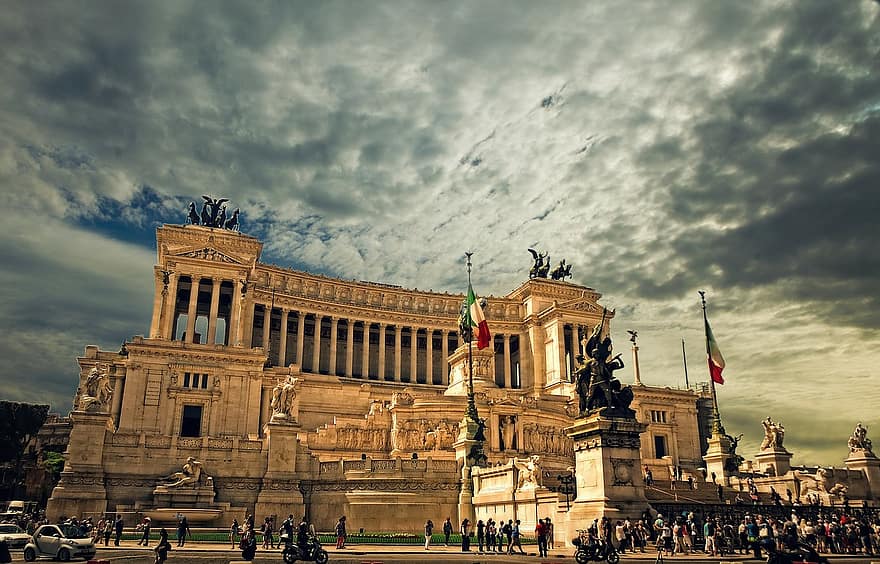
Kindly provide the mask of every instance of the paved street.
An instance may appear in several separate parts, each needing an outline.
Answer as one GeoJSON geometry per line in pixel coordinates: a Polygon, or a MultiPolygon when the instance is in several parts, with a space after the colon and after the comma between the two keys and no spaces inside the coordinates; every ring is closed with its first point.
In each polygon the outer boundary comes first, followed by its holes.
{"type": "MultiPolygon", "coordinates": [[[[332,546],[325,547],[330,554],[330,562],[344,564],[425,563],[467,563],[471,564],[539,562],[549,564],[573,563],[573,549],[553,549],[549,558],[538,558],[533,546],[527,548],[527,555],[501,555],[494,553],[462,552],[452,547],[436,546],[427,551],[419,546],[360,545],[338,551],[332,546]]],[[[169,555],[169,564],[192,562],[199,564],[224,564],[241,561],[240,550],[231,550],[227,544],[200,543],[181,548],[175,547],[169,555]]],[[[132,546],[99,548],[97,558],[121,564],[153,564],[153,552],[151,548],[132,546]]],[[[739,562],[754,564],[759,561],[739,555],[726,556],[722,558],[698,554],[689,556],[665,557],[665,564],[677,562],[692,564],[728,562],[739,562]]],[[[253,563],[258,564],[281,563],[280,551],[259,549],[253,563]]],[[[870,562],[880,562],[880,558],[856,557],[831,557],[834,564],[866,564],[870,562]]],[[[621,560],[634,563],[655,561],[655,554],[625,554],[621,560]]],[[[21,551],[13,553],[13,561],[23,561],[21,551]]]]}

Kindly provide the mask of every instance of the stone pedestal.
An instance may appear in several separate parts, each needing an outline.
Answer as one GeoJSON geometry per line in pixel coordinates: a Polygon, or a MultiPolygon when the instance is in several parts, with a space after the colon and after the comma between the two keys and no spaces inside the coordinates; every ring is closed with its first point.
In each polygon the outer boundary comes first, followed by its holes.
{"type": "Polygon", "coordinates": [[[299,480],[296,473],[296,461],[298,448],[297,433],[301,427],[289,420],[280,421],[274,420],[264,426],[268,453],[267,470],[263,477],[262,486],[255,507],[255,514],[285,516],[291,513],[295,515],[305,515],[305,510],[303,497],[299,487],[299,480]]]}
{"type": "Polygon", "coordinates": [[[103,453],[106,434],[114,431],[110,414],[75,411],[70,414],[72,425],[68,447],[65,453],[66,461],[59,483],[53,490],[47,505],[46,514],[51,523],[63,516],[80,516],[100,514],[106,510],[107,496],[104,482],[103,453]]]}
{"type": "Polygon", "coordinates": [[[755,462],[757,463],[759,471],[770,476],[782,476],[790,471],[790,460],[793,454],[780,447],[775,448],[770,448],[760,451],[755,457],[755,462]]]}
{"type": "Polygon", "coordinates": [[[728,435],[717,433],[713,433],[708,440],[708,446],[706,454],[702,457],[706,463],[707,477],[713,474],[717,477],[722,479],[722,483],[729,486],[729,480],[730,472],[726,471],[727,462],[732,456],[731,441],[728,435]]]}
{"type": "Polygon", "coordinates": [[[850,456],[844,461],[845,465],[848,470],[854,470],[863,472],[867,479],[870,498],[876,501],[880,501],[880,459],[870,450],[859,449],[850,453],[850,456]]]}
{"type": "Polygon", "coordinates": [[[578,537],[576,529],[583,529],[594,519],[606,516],[613,521],[626,518],[638,519],[647,506],[644,480],[641,470],[640,436],[648,427],[633,418],[622,418],[608,417],[598,414],[591,414],[565,429],[566,434],[574,440],[575,464],[575,476],[577,484],[577,496],[572,505],[569,515],[567,539],[578,537]]]}
{"type": "MultiPolygon", "coordinates": [[[[457,348],[448,358],[450,368],[449,377],[449,384],[444,395],[459,396],[466,396],[468,392],[469,373],[468,346],[466,342],[457,348]]],[[[473,385],[475,391],[484,391],[488,389],[497,389],[494,379],[495,371],[495,356],[494,349],[490,347],[480,350],[474,344],[471,351],[471,355],[473,367],[473,385]]]]}

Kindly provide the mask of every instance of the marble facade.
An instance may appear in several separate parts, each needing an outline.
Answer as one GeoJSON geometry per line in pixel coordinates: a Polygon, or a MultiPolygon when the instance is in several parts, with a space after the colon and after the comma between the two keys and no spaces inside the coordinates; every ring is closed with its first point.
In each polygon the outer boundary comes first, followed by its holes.
{"type": "MultiPolygon", "coordinates": [[[[261,263],[262,242],[247,235],[218,228],[166,225],[158,228],[153,309],[148,335],[134,337],[119,354],[88,346],[79,361],[80,379],[77,407],[91,371],[105,366],[113,393],[99,411],[74,410],[69,451],[84,450],[69,462],[48,506],[49,517],[120,510],[159,514],[168,500],[155,497],[158,479],[179,469],[188,456],[197,458],[212,478],[211,525],[224,526],[247,511],[262,517],[306,514],[319,529],[328,530],[343,513],[352,528],[418,531],[426,519],[458,518],[461,512],[461,472],[455,448],[466,400],[467,348],[458,339],[458,314],[463,295],[406,289],[392,285],[336,279],[261,263]],[[273,391],[283,382],[291,383],[291,398],[282,418],[273,417],[273,391]],[[78,501],[82,484],[98,485],[87,500],[78,501]]],[[[485,311],[493,336],[493,345],[473,357],[477,410],[488,421],[486,453],[492,466],[539,454],[542,472],[553,477],[571,467],[575,459],[573,440],[562,430],[573,425],[577,405],[572,380],[581,337],[601,320],[600,294],[591,288],[560,281],[531,278],[505,296],[489,297],[485,311]]],[[[695,392],[637,385],[632,406],[647,429],[641,435],[641,465],[647,464],[658,472],[672,464],[695,470],[702,463],[695,392]]],[[[551,504],[560,499],[551,480],[532,492],[536,503],[551,504]]]]}

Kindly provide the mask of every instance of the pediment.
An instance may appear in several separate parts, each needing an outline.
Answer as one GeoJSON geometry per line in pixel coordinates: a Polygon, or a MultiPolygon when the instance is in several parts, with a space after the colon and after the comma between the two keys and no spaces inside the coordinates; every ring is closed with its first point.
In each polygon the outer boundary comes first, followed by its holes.
{"type": "Polygon", "coordinates": [[[243,264],[241,261],[212,247],[207,246],[201,248],[193,249],[177,253],[173,256],[177,257],[199,259],[202,260],[232,264],[243,264]]]}
{"type": "Polygon", "coordinates": [[[602,308],[593,302],[585,299],[578,298],[578,299],[562,304],[562,308],[580,311],[601,313],[602,308]]]}

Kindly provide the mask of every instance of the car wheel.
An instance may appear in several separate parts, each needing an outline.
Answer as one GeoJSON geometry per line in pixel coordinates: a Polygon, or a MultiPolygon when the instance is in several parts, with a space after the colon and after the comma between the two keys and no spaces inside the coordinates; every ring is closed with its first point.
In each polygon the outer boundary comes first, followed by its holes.
{"type": "Polygon", "coordinates": [[[62,548],[58,553],[58,559],[63,562],[67,562],[71,560],[71,555],[69,550],[65,548],[62,548]]]}
{"type": "Polygon", "coordinates": [[[35,550],[31,547],[27,547],[24,551],[24,560],[30,562],[32,562],[36,560],[36,554],[35,550]]]}

